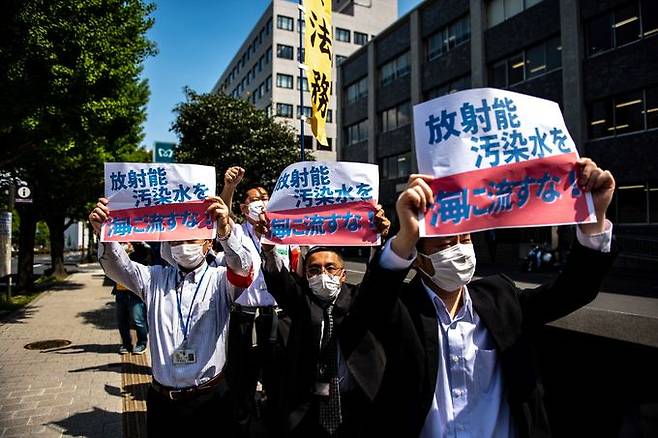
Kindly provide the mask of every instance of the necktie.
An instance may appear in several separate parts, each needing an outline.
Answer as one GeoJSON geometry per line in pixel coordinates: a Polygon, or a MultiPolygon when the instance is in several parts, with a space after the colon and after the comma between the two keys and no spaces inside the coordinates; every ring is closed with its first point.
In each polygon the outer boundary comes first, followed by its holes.
{"type": "Polygon", "coordinates": [[[325,322],[324,328],[323,341],[320,356],[320,381],[329,384],[329,391],[328,396],[319,396],[319,421],[321,426],[332,436],[341,423],[342,419],[339,388],[337,346],[337,340],[333,328],[333,318],[332,314],[334,305],[330,305],[325,310],[324,318],[325,322]]]}

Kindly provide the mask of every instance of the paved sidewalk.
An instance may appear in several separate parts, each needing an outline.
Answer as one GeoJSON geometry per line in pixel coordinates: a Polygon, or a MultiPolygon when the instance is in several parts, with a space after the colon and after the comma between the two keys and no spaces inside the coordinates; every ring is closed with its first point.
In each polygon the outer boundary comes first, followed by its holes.
{"type": "MultiPolygon", "coordinates": [[[[128,376],[121,376],[128,372],[142,374],[141,380],[148,379],[149,369],[144,356],[140,356],[141,367],[126,363],[118,354],[119,336],[116,329],[114,299],[109,285],[103,285],[104,276],[97,263],[78,268],[81,272],[71,275],[65,285],[46,293],[30,306],[11,319],[0,322],[0,437],[31,435],[50,436],[123,437],[122,408],[123,385],[128,376]],[[23,347],[29,342],[64,338],[73,342],[69,346],[34,352],[23,347]]],[[[133,414],[138,415],[141,408],[133,403],[133,414]]],[[[133,399],[136,391],[127,389],[133,399]]],[[[135,358],[125,358],[126,362],[134,362],[135,358]]]]}

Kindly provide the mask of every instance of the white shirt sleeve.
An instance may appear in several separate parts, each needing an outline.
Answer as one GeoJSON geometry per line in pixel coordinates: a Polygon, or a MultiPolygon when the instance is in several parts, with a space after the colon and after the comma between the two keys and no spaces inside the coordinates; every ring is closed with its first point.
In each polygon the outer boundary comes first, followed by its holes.
{"type": "Polygon", "coordinates": [[[609,253],[611,249],[612,230],[613,226],[611,222],[606,219],[604,231],[598,234],[588,235],[581,231],[580,226],[577,226],[576,234],[578,242],[582,245],[587,248],[605,253],[609,253]]]}
{"type": "Polygon", "coordinates": [[[142,300],[146,300],[146,294],[150,287],[151,277],[151,271],[150,267],[142,265],[131,260],[125,251],[118,242],[99,242],[98,253],[99,262],[107,276],[114,281],[123,284],[131,291],[139,296],[142,300]]]}
{"type": "Polygon", "coordinates": [[[414,247],[411,257],[409,259],[405,259],[396,254],[394,250],[391,248],[391,244],[396,237],[398,236],[394,236],[386,242],[382,251],[379,262],[381,267],[385,269],[392,270],[403,270],[409,268],[415,259],[417,254],[414,247]]]}

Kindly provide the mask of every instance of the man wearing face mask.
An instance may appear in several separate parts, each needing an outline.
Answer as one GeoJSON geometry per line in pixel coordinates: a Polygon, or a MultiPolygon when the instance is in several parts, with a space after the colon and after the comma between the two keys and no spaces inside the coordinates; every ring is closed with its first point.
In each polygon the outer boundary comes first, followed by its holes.
{"type": "MultiPolygon", "coordinates": [[[[304,258],[302,278],[288,271],[275,256],[273,246],[264,244],[263,254],[265,279],[269,290],[290,318],[290,330],[285,353],[285,366],[281,376],[280,386],[285,389],[280,404],[285,437],[340,437],[359,436],[365,433],[361,419],[374,396],[383,372],[383,348],[367,330],[358,301],[359,287],[347,284],[343,260],[337,249],[325,247],[312,247],[304,258]]],[[[375,221],[378,232],[386,235],[390,223],[380,207],[375,221]]]]}
{"type": "MultiPolygon", "coordinates": [[[[178,436],[209,436],[217,433],[211,426],[220,423],[229,424],[227,398],[225,394],[224,370],[229,313],[232,302],[252,282],[254,264],[260,264],[260,259],[252,254],[236,232],[227,207],[221,199],[213,197],[207,212],[217,223],[217,238],[224,249],[226,267],[209,267],[204,258],[211,245],[212,240],[171,241],[171,255],[177,266],[147,266],[131,261],[117,242],[99,243],[99,261],[108,277],[123,284],[146,303],[153,379],[147,398],[147,428],[149,437],[178,436]]],[[[101,198],[89,217],[95,232],[100,234],[102,224],[110,215],[107,199],[101,198]]]]}
{"type": "Polygon", "coordinates": [[[427,211],[434,198],[428,183],[432,178],[413,174],[407,189],[399,196],[396,206],[401,230],[371,263],[362,285],[362,294],[370,312],[369,327],[384,344],[386,351],[386,371],[376,403],[378,416],[371,430],[373,437],[384,432],[390,436],[419,437],[550,437],[550,428],[542,400],[543,390],[534,354],[534,339],[542,325],[571,313],[594,299],[613,259],[610,250],[612,224],[604,217],[616,185],[612,175],[596,166],[590,159],[578,159],[579,185],[593,196],[597,223],[578,225],[577,238],[565,269],[554,281],[533,289],[519,289],[509,277],[498,275],[472,281],[477,261],[469,234],[447,237],[419,238],[419,214],[427,211]],[[403,282],[411,265],[419,272],[408,285],[403,282]]]}
{"type": "MultiPolygon", "coordinates": [[[[232,399],[233,418],[239,437],[248,437],[253,416],[256,411],[255,398],[258,380],[262,382],[267,402],[261,411],[270,436],[277,436],[275,421],[275,409],[281,389],[276,379],[281,365],[277,353],[287,333],[286,317],[278,307],[276,300],[269,292],[259,265],[254,270],[254,281],[233,304],[231,312],[228,345],[227,379],[232,399]]],[[[251,250],[258,258],[262,250],[260,239],[262,234],[255,228],[260,216],[265,210],[269,197],[267,191],[261,187],[253,187],[246,190],[240,209],[245,219],[239,231],[251,242],[251,250]]],[[[234,192],[246,173],[242,167],[233,166],[226,171],[224,179],[224,187],[220,195],[227,205],[231,205],[234,192]]],[[[288,245],[277,245],[274,250],[275,255],[287,269],[290,265],[291,251],[288,245]]]]}

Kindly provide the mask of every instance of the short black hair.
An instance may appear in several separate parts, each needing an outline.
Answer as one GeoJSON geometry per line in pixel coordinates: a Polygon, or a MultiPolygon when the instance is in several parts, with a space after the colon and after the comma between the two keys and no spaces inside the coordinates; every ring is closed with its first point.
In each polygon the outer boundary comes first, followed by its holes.
{"type": "Polygon", "coordinates": [[[336,254],[342,262],[344,261],[341,253],[339,248],[326,246],[314,246],[309,250],[304,258],[303,263],[304,270],[306,268],[306,264],[310,256],[316,253],[321,252],[332,252],[336,254]]]}

